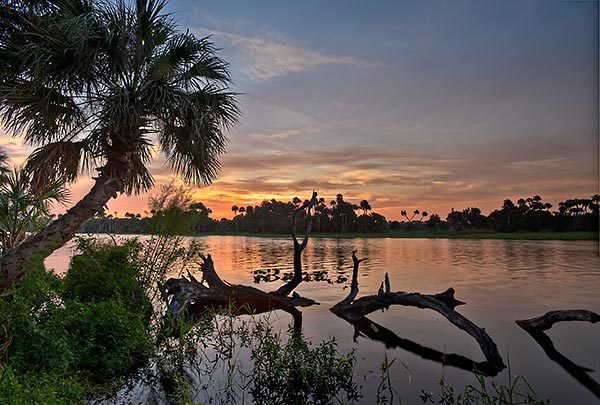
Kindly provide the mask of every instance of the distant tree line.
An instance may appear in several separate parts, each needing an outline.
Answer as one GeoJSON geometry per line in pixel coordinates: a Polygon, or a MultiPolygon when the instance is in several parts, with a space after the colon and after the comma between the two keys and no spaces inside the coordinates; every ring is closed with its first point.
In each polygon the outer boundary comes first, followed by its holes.
{"type": "MultiPolygon", "coordinates": [[[[539,195],[518,199],[516,203],[508,199],[504,200],[503,205],[486,216],[476,207],[469,207],[462,210],[453,209],[443,218],[437,214],[429,215],[426,211],[415,210],[411,212],[400,210],[401,220],[387,221],[384,216],[374,211],[367,199],[354,204],[345,200],[342,194],[337,194],[335,199],[328,202],[323,198],[319,199],[313,214],[313,232],[324,233],[351,232],[377,233],[386,232],[441,232],[486,231],[512,232],[517,231],[563,231],[598,230],[600,196],[595,195],[588,199],[569,199],[559,203],[558,210],[552,210],[552,204],[543,201],[539,195]]],[[[293,210],[304,202],[296,196],[291,201],[265,200],[259,205],[234,205],[230,208],[235,216],[231,219],[223,218],[219,220],[210,217],[212,210],[194,199],[186,188],[170,185],[162,187],[157,195],[150,198],[147,211],[142,214],[126,213],[123,219],[111,214],[99,215],[87,222],[81,231],[88,233],[113,233],[134,234],[157,233],[175,229],[177,233],[190,234],[212,232],[232,233],[237,232],[270,233],[284,234],[290,232],[290,222],[293,210]]],[[[301,214],[298,218],[298,231],[303,231],[305,219],[301,214]]]]}

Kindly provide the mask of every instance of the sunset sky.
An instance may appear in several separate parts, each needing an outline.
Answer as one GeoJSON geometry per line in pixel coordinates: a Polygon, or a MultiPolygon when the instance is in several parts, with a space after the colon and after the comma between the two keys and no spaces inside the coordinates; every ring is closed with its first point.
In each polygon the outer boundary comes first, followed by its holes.
{"type": "MultiPolygon", "coordinates": [[[[554,204],[569,197],[588,197],[598,192],[598,2],[581,0],[501,1],[226,1],[175,0],[169,5],[182,30],[188,29],[201,37],[210,34],[231,68],[243,115],[239,126],[229,133],[230,147],[222,162],[222,176],[211,186],[197,190],[196,197],[214,211],[213,217],[232,217],[231,205],[257,205],[264,199],[308,198],[313,188],[329,201],[339,192],[352,203],[367,198],[374,210],[391,219],[399,219],[401,209],[419,209],[444,216],[452,208],[479,207],[486,213],[500,206],[503,199],[539,195],[554,204]]],[[[109,212],[146,211],[147,195],[132,197],[122,196],[109,203],[109,212]]],[[[0,131],[0,140],[14,163],[22,163],[31,149],[0,131]]],[[[151,165],[157,184],[168,183],[173,177],[161,156],[151,165]]],[[[83,177],[73,188],[73,203],[91,187],[91,180],[83,177]]]]}

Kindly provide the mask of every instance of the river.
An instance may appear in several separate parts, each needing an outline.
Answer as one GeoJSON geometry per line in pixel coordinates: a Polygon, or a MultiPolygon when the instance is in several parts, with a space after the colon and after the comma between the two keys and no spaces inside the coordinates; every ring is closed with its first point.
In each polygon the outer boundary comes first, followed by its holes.
{"type": "MultiPolygon", "coordinates": [[[[370,258],[362,264],[359,279],[360,295],[375,294],[386,272],[390,275],[392,290],[437,293],[454,286],[458,299],[468,303],[456,309],[488,332],[497,345],[512,374],[523,375],[539,396],[558,404],[575,404],[598,403],[598,399],[560,365],[549,358],[535,340],[516,324],[514,320],[534,317],[554,309],[588,309],[600,313],[600,259],[597,242],[577,241],[450,240],[444,239],[357,239],[311,239],[303,257],[304,269],[310,272],[319,271],[333,282],[317,281],[302,283],[297,290],[301,295],[317,300],[320,305],[302,309],[304,334],[314,342],[334,336],[343,350],[356,348],[358,360],[356,374],[361,376],[365,403],[372,403],[379,380],[379,367],[386,352],[388,359],[397,359],[391,370],[392,382],[404,403],[419,403],[420,390],[439,392],[438,381],[443,377],[457,389],[476,382],[471,372],[440,364],[399,348],[387,349],[383,343],[360,336],[353,341],[353,326],[329,312],[329,308],[346,295],[344,277],[350,277],[352,266],[351,251],[357,249],[357,256],[370,258]]],[[[228,236],[193,237],[204,252],[212,254],[217,271],[225,281],[254,285],[269,290],[275,289],[282,281],[254,284],[257,272],[272,274],[292,271],[292,247],[290,239],[228,236]]],[[[369,319],[391,330],[400,337],[443,352],[460,354],[478,361],[484,359],[475,340],[434,311],[395,306],[384,313],[373,313],[369,319]]],[[[564,322],[554,326],[548,333],[558,351],[577,364],[595,370],[588,374],[598,382],[600,366],[600,325],[580,322],[564,322]]],[[[60,272],[67,268],[72,248],[66,245],[47,259],[46,265],[60,272]]],[[[499,382],[507,383],[507,369],[496,377],[499,382]]]]}

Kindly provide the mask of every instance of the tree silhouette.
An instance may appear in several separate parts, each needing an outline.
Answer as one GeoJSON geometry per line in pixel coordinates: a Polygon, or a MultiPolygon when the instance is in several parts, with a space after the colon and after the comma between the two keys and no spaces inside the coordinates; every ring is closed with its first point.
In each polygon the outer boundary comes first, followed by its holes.
{"type": "Polygon", "coordinates": [[[367,211],[371,211],[372,207],[370,205],[367,200],[362,200],[360,203],[360,208],[363,212],[364,216],[365,215],[369,212],[367,211]]]}

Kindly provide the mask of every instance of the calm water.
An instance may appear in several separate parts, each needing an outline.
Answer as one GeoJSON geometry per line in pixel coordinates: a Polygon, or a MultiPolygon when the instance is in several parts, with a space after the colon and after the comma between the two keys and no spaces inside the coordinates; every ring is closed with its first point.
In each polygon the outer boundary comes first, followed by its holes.
{"type": "MultiPolygon", "coordinates": [[[[597,242],[461,240],[423,239],[312,239],[304,253],[304,268],[308,271],[326,271],[329,279],[336,280],[339,275],[350,276],[352,266],[351,251],[356,249],[358,257],[369,257],[361,266],[359,281],[361,295],[375,294],[386,272],[390,274],[392,290],[415,291],[426,293],[440,292],[451,286],[456,289],[456,297],[468,303],[456,309],[486,331],[497,344],[506,364],[510,363],[511,373],[525,376],[540,397],[547,398],[558,404],[594,404],[600,401],[562,368],[548,357],[535,341],[515,324],[514,320],[537,316],[554,309],[588,309],[600,313],[600,259],[597,242]]],[[[404,403],[419,403],[420,389],[439,392],[437,382],[444,376],[456,388],[475,383],[472,373],[424,359],[401,349],[386,349],[384,344],[360,336],[354,343],[352,326],[329,312],[329,308],[346,295],[345,284],[321,282],[301,283],[297,291],[302,295],[317,300],[321,305],[303,309],[303,329],[306,336],[314,341],[334,337],[343,349],[356,348],[359,358],[357,376],[367,375],[363,382],[364,403],[372,403],[379,381],[379,367],[386,352],[389,359],[398,358],[392,369],[393,382],[404,403]]],[[[292,270],[292,244],[287,238],[267,238],[210,236],[194,238],[204,251],[212,254],[216,268],[222,278],[232,283],[254,284],[254,273],[258,270],[283,272],[292,270]]],[[[398,336],[444,352],[461,354],[478,361],[484,360],[476,341],[433,311],[395,306],[384,313],[374,313],[368,318],[395,332],[398,336]]],[[[572,322],[555,325],[548,333],[557,350],[577,364],[595,370],[589,375],[600,381],[600,326],[586,323],[572,322]]],[[[66,269],[71,248],[64,247],[47,259],[47,265],[59,271],[66,269]]],[[[257,284],[260,289],[273,290],[281,283],[277,282],[257,284]]],[[[508,377],[505,371],[495,378],[505,384],[508,377]]],[[[281,314],[282,322],[287,322],[286,314],[281,314]]]]}

